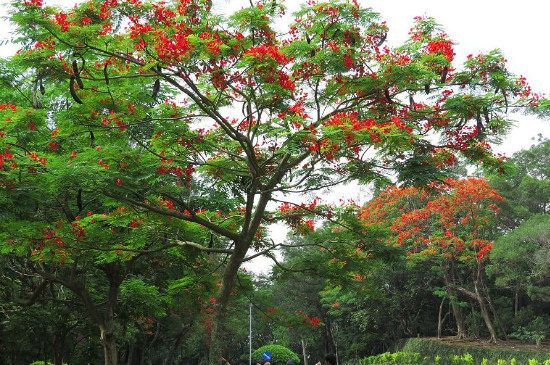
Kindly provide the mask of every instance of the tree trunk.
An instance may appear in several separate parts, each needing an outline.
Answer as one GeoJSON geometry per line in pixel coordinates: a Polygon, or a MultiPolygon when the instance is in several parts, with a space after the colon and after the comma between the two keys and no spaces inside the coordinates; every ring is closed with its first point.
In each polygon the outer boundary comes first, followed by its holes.
{"type": "Polygon", "coordinates": [[[497,342],[498,338],[490,317],[490,314],[487,308],[484,297],[480,293],[478,285],[478,279],[474,283],[474,287],[477,301],[478,301],[481,311],[483,317],[490,335],[490,342],[495,343],[497,342]]]}
{"type": "Polygon", "coordinates": [[[241,262],[244,257],[249,246],[243,242],[235,242],[234,251],[231,255],[228,263],[224,271],[219,293],[214,306],[214,310],[210,348],[209,353],[209,365],[220,365],[224,354],[225,326],[226,322],[227,308],[241,262]]]}
{"type": "Polygon", "coordinates": [[[474,282],[475,293],[472,292],[464,288],[460,287],[456,287],[456,290],[464,294],[477,301],[479,305],[481,312],[487,328],[490,334],[490,341],[494,343],[497,342],[498,338],[493,326],[485,300],[479,291],[477,281],[474,282]]]}
{"type": "Polygon", "coordinates": [[[445,298],[443,298],[441,302],[439,307],[438,318],[438,326],[437,333],[438,339],[440,339],[442,334],[442,328],[443,322],[442,313],[443,307],[445,300],[445,298]]]}
{"type": "Polygon", "coordinates": [[[180,345],[184,335],[188,329],[184,326],[182,326],[182,328],[177,334],[174,340],[174,342],[165,360],[164,359],[163,365],[172,365],[174,362],[174,360],[176,352],[180,345]]]}
{"type": "Polygon", "coordinates": [[[462,309],[456,301],[457,296],[455,294],[454,286],[453,282],[450,277],[448,270],[444,268],[444,281],[447,287],[446,291],[450,299],[453,315],[454,316],[457,328],[457,338],[462,339],[466,338],[466,333],[464,325],[464,320],[463,316],[462,309]]]}
{"type": "Polygon", "coordinates": [[[514,317],[517,318],[519,310],[519,288],[516,288],[515,292],[514,305],[514,317]]]}
{"type": "Polygon", "coordinates": [[[55,334],[57,335],[54,335],[53,347],[54,351],[54,364],[57,365],[63,365],[63,360],[65,352],[66,339],[66,335],[55,334]]]}
{"type": "MultiPolygon", "coordinates": [[[[280,168],[271,178],[264,188],[258,199],[256,192],[260,190],[257,179],[252,179],[247,195],[246,212],[242,230],[240,235],[233,238],[234,249],[224,270],[219,293],[214,308],[211,341],[209,353],[209,365],[220,365],[223,355],[224,348],[225,326],[227,312],[227,308],[239,269],[248,250],[251,246],[262,220],[266,205],[271,199],[271,191],[278,183],[289,169],[295,166],[295,164],[291,164],[284,168],[280,168]]],[[[295,163],[301,161],[299,158],[295,163]]]]}
{"type": "Polygon", "coordinates": [[[104,326],[100,326],[100,336],[101,344],[104,350],[104,365],[117,365],[118,358],[116,340],[114,335],[112,329],[107,330],[104,326]]]}
{"type": "MultiPolygon", "coordinates": [[[[464,324],[464,320],[463,316],[462,309],[455,300],[451,300],[451,303],[453,315],[455,319],[457,328],[457,338],[461,339],[465,339],[466,337],[466,333],[464,324]]],[[[453,291],[449,290],[450,295],[456,297],[453,291]]]]}
{"type": "Polygon", "coordinates": [[[303,365],[308,365],[307,362],[307,351],[306,349],[307,345],[303,338],[301,340],[302,349],[303,359],[303,365]]]}
{"type": "Polygon", "coordinates": [[[128,347],[127,353],[128,351],[127,360],[127,365],[133,365],[133,355],[134,349],[133,342],[130,342],[129,341],[127,349],[128,347]]]}

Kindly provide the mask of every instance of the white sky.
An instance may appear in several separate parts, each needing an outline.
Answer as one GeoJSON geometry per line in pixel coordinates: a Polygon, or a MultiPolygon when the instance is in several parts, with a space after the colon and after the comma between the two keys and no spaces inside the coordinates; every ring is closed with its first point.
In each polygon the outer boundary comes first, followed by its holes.
{"type": "MultiPolygon", "coordinates": [[[[508,67],[511,72],[525,76],[535,92],[539,92],[550,95],[550,74],[548,66],[550,59],[550,48],[547,40],[550,35],[550,0],[464,0],[456,1],[434,0],[359,0],[362,6],[370,7],[381,14],[382,19],[386,21],[390,30],[387,40],[392,45],[398,45],[405,39],[412,24],[413,17],[425,15],[434,17],[456,44],[456,61],[461,62],[471,53],[487,52],[495,48],[500,48],[509,62],[508,67]]],[[[539,133],[550,139],[550,121],[542,121],[536,118],[519,115],[514,118],[519,122],[502,145],[494,148],[509,155],[519,150],[527,148],[534,143],[532,139],[539,133]]],[[[214,0],[215,7],[219,9],[238,9],[249,4],[248,0],[214,0]]],[[[244,265],[249,269],[266,272],[271,266],[267,263],[257,262],[252,265],[244,265]]],[[[55,4],[67,8],[74,4],[75,0],[45,0],[45,4],[55,4]]],[[[9,23],[0,22],[0,40],[9,39],[9,23]]],[[[4,57],[14,52],[14,46],[1,45],[0,56],[4,57]]],[[[301,1],[287,1],[286,5],[290,10],[295,9],[301,1]]],[[[7,6],[0,6],[0,16],[7,15],[7,6]]]]}

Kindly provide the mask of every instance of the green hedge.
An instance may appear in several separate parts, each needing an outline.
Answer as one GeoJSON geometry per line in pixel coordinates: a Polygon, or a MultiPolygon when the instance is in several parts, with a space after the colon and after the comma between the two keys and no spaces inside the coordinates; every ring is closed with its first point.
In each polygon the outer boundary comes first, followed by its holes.
{"type": "Polygon", "coordinates": [[[514,358],[509,361],[502,359],[492,361],[486,358],[482,358],[480,362],[475,362],[473,356],[467,353],[461,356],[457,355],[453,355],[445,359],[441,358],[440,356],[430,357],[423,357],[418,353],[408,353],[404,352],[388,353],[368,357],[360,360],[359,365],[433,365],[431,364],[440,365],[512,365],[550,365],[550,359],[540,362],[535,359],[531,359],[524,363],[519,361],[514,358]]]}
{"type": "Polygon", "coordinates": [[[543,364],[550,365],[550,353],[523,351],[508,349],[496,349],[471,346],[460,346],[448,345],[437,340],[417,338],[411,338],[398,341],[395,345],[393,351],[413,354],[417,353],[422,358],[429,358],[433,360],[436,355],[441,358],[441,363],[452,364],[454,359],[468,354],[472,357],[474,365],[481,364],[485,358],[487,365],[511,365],[513,361],[518,365],[534,365],[534,361],[528,362],[534,359],[539,365],[543,364]]]}
{"type": "Polygon", "coordinates": [[[287,361],[293,359],[297,365],[300,363],[300,359],[297,354],[285,347],[280,345],[265,345],[255,350],[252,354],[252,361],[258,361],[261,359],[261,355],[266,351],[270,352],[272,354],[272,358],[269,362],[273,365],[286,365],[287,361]]]}

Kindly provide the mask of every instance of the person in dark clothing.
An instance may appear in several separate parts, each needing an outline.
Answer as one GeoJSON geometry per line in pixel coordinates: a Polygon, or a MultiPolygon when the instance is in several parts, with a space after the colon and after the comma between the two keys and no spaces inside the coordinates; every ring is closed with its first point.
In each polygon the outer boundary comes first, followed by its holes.
{"type": "Polygon", "coordinates": [[[327,353],[325,357],[325,363],[323,364],[321,362],[317,362],[317,364],[316,365],[337,365],[337,358],[335,354],[333,353],[327,353]]]}
{"type": "Polygon", "coordinates": [[[337,358],[335,354],[333,353],[328,353],[325,357],[325,365],[337,365],[337,358]]]}

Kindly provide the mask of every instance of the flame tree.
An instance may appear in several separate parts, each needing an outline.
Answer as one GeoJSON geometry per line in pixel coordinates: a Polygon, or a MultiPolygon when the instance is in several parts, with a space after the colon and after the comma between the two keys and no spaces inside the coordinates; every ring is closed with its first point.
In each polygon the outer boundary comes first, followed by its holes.
{"type": "MultiPolygon", "coordinates": [[[[453,43],[431,18],[416,18],[408,40],[401,46],[392,49],[385,44],[388,28],[371,9],[360,7],[357,1],[306,2],[283,31],[275,28],[285,10],[277,1],[257,2],[228,16],[217,14],[210,0],[173,0],[160,2],[136,0],[88,0],[66,10],[46,6],[42,0],[14,1],[12,14],[22,48],[9,62],[19,68],[10,82],[14,98],[2,100],[0,126],[1,178],[2,194],[12,197],[26,188],[45,189],[35,181],[47,181],[66,190],[46,189],[30,200],[41,209],[40,194],[51,194],[63,215],[40,217],[36,225],[55,228],[59,222],[87,230],[72,211],[82,210],[81,202],[89,198],[102,203],[108,215],[116,204],[147,213],[132,224],[150,224],[159,218],[166,226],[166,242],[227,254],[214,309],[210,362],[216,365],[222,357],[226,309],[239,267],[252,247],[260,254],[274,248],[266,237],[268,225],[278,219],[288,219],[287,211],[270,211],[273,200],[284,200],[287,193],[316,191],[352,180],[368,182],[387,176],[398,176],[403,182],[420,183],[443,177],[447,167],[456,163],[456,155],[499,170],[503,159],[491,152],[489,143],[507,130],[506,112],[515,108],[533,109],[542,104],[523,79],[508,72],[499,50],[469,57],[462,67],[454,63],[453,43]]],[[[23,255],[41,230],[37,228],[22,236],[5,229],[6,240],[23,255]]],[[[116,345],[104,343],[107,364],[116,364],[116,345]]],[[[292,219],[293,227],[307,233],[315,224],[298,218],[292,219]]],[[[55,233],[43,248],[59,250],[55,233]]],[[[114,251],[118,241],[105,239],[114,251]]],[[[123,248],[132,254],[130,242],[123,248]]]]}
{"type": "MultiPolygon", "coordinates": [[[[461,180],[447,179],[447,181],[430,184],[427,189],[412,187],[393,187],[382,193],[366,205],[361,213],[361,218],[367,227],[387,228],[391,233],[385,243],[405,248],[410,259],[414,261],[430,261],[441,274],[449,297],[465,296],[478,302],[480,310],[492,340],[497,342],[497,336],[490,317],[488,295],[484,290],[483,279],[486,264],[493,242],[495,218],[499,210],[497,205],[502,199],[498,193],[488,185],[484,179],[470,178],[461,180]]],[[[451,301],[459,338],[463,338],[466,334],[463,321],[462,311],[456,299],[451,301]]]]}

